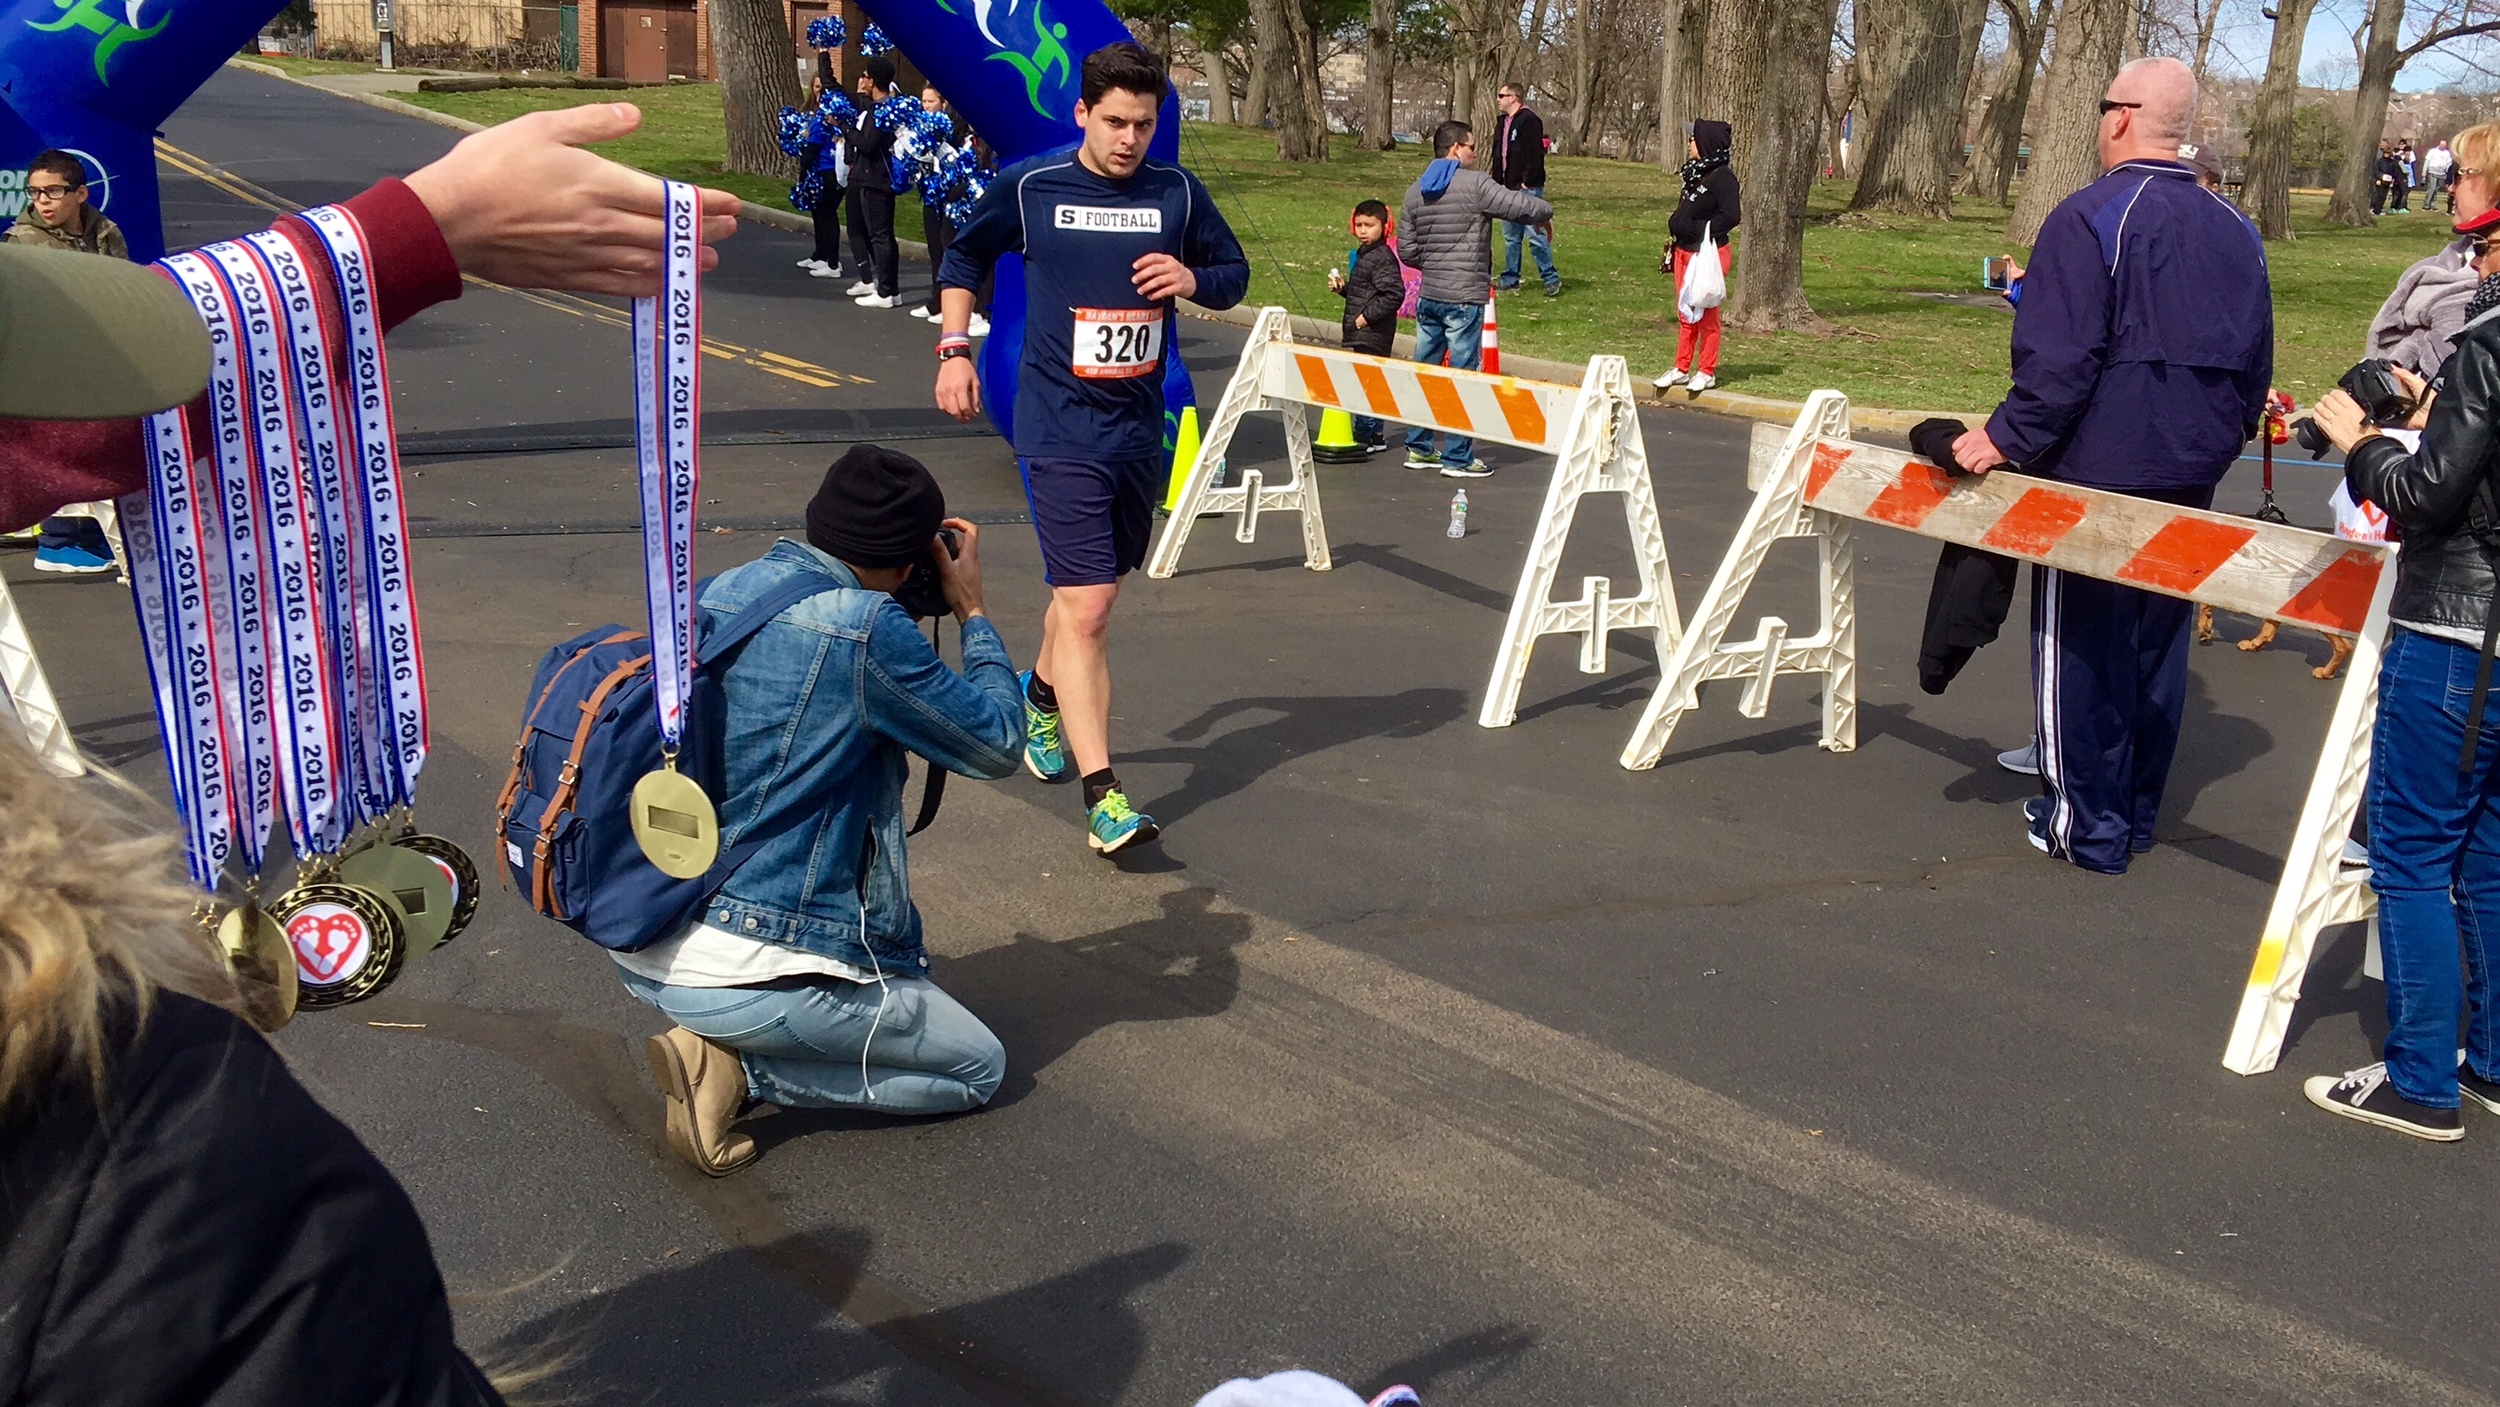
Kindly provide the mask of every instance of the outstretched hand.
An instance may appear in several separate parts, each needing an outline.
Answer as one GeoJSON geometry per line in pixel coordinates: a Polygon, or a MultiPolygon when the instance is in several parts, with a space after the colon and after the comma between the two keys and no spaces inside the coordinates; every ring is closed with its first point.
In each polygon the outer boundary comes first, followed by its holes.
{"type": "MultiPolygon", "coordinates": [[[[463,273],[510,286],[625,296],[654,296],[660,288],[665,198],[660,179],[580,149],[581,145],[620,138],[639,127],[642,114],[630,103],[600,103],[528,114],[467,136],[442,158],[406,177],[406,183],[433,216],[463,273]]],[[[707,247],[733,234],[741,202],[728,191],[701,189],[701,241],[707,247]]],[[[717,250],[700,249],[700,267],[708,271],[718,263],[717,250]]]]}

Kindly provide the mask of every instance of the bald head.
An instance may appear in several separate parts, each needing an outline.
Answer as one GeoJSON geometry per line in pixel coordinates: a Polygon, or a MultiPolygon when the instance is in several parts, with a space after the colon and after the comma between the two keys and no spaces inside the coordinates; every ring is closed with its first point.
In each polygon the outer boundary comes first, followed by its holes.
{"type": "Polygon", "coordinates": [[[2122,67],[2106,92],[2109,104],[2124,104],[2101,117],[2099,150],[2105,168],[2133,159],[2175,159],[2178,146],[2188,138],[2199,92],[2191,68],[2176,58],[2155,57],[2135,60],[2122,67]]]}

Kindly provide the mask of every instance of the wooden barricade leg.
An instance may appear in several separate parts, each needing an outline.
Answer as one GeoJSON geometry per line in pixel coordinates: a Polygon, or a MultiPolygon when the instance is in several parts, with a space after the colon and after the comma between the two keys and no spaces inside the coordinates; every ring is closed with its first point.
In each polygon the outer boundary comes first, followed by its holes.
{"type": "Polygon", "coordinates": [[[1661,666],[1661,678],[1619,760],[1626,769],[1644,770],[1657,765],[1681,716],[1696,705],[1699,685],[1709,679],[1751,678],[1741,707],[1757,718],[1767,707],[1770,680],[1782,673],[1819,673],[1825,678],[1823,748],[1844,752],[1855,746],[1854,575],[1848,526],[1837,516],[1802,506],[1819,438],[1849,438],[1847,397],[1832,390],[1812,395],[1783,444],[1776,465],[1762,486],[1686,629],[1661,666]],[[1725,645],[1727,630],[1773,543],[1792,537],[1816,537],[1823,596],[1821,629],[1812,638],[1790,641],[1785,622],[1767,616],[1753,642],[1725,645]]]}
{"type": "Polygon", "coordinates": [[[1605,673],[1609,631],[1648,630],[1663,661],[1683,632],[1627,365],[1620,356],[1593,358],[1571,417],[1510,610],[1479,719],[1480,727],[1501,728],[1515,721],[1518,698],[1536,641],[1548,633],[1581,635],[1580,669],[1589,674],[1605,673]],[[1637,566],[1640,589],[1632,596],[1614,597],[1608,577],[1586,577],[1579,600],[1559,602],[1549,599],[1581,498],[1592,491],[1620,494],[1637,566]]]}
{"type": "Polygon", "coordinates": [[[0,708],[12,713],[38,758],[59,776],[80,776],[86,770],[5,580],[0,578],[0,708]]]}
{"type": "Polygon", "coordinates": [[[1264,511],[1296,511],[1301,518],[1308,568],[1324,572],[1332,567],[1311,456],[1308,423],[1300,406],[1265,398],[1259,387],[1270,349],[1292,341],[1288,316],[1282,308],[1263,309],[1191,464],[1181,494],[1150,556],[1146,574],[1157,579],[1171,578],[1197,518],[1202,514],[1239,513],[1235,540],[1253,542],[1257,516],[1264,511]],[[1267,485],[1258,469],[1243,470],[1240,484],[1226,489],[1212,483],[1242,416],[1252,410],[1278,410],[1284,412],[1290,479],[1281,485],[1267,485]]]}
{"type": "Polygon", "coordinates": [[[2365,624],[2355,646],[2268,917],[2223,1061],[2226,1068],[2241,1074],[2260,1074],[2276,1067],[2318,933],[2328,926],[2375,918],[2375,896],[2367,886],[2367,871],[2343,866],[2340,858],[2365,790],[2377,705],[2379,656],[2388,630],[2388,609],[2396,574],[2392,563],[2381,573],[2365,624]]]}

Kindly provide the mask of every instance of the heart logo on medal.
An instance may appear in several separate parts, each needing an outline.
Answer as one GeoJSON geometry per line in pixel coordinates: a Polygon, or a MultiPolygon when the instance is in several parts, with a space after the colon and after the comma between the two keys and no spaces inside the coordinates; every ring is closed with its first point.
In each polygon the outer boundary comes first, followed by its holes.
{"type": "Polygon", "coordinates": [[[361,917],[342,907],[318,903],[293,916],[287,924],[287,936],[296,953],[299,972],[304,981],[322,985],[334,984],[360,969],[371,949],[370,935],[361,917]]]}

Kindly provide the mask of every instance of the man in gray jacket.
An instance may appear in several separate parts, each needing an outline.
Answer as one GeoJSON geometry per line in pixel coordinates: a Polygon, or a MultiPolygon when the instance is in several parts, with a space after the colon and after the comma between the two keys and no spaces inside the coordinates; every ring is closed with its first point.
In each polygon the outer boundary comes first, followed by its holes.
{"type": "MultiPolygon", "coordinates": [[[[1481,171],[1469,169],[1475,155],[1475,137],[1469,124],[1455,120],[1442,123],[1432,136],[1436,156],[1404,198],[1400,221],[1402,260],[1422,272],[1416,315],[1415,359],[1438,364],[1446,351],[1451,366],[1480,369],[1483,308],[1491,283],[1489,232],[1494,219],[1539,224],[1551,221],[1554,209],[1544,200],[1506,188],[1481,171]]],[[[1437,469],[1448,478],[1482,478],[1492,471],[1474,456],[1471,437],[1444,436],[1439,454],[1434,454],[1435,431],[1420,427],[1409,431],[1406,466],[1411,469],[1437,469]]]]}

